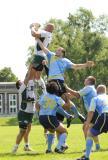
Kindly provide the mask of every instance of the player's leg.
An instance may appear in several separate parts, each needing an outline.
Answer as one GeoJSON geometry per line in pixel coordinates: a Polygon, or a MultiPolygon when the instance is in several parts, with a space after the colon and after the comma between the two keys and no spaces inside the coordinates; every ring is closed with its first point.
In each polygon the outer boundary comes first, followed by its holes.
{"type": "MultiPolygon", "coordinates": [[[[39,86],[42,88],[43,93],[46,93],[46,86],[44,81],[41,76],[40,79],[38,81],[39,86]]],[[[40,75],[41,75],[41,74],[40,73],[40,75]]]]}
{"type": "Polygon", "coordinates": [[[47,148],[46,153],[52,153],[52,146],[54,141],[55,133],[54,135],[55,131],[55,127],[53,125],[52,119],[55,119],[53,115],[53,117],[51,116],[41,115],[43,116],[39,116],[39,121],[40,123],[44,128],[45,133],[47,130],[47,148]]]}
{"type": "Polygon", "coordinates": [[[50,129],[49,130],[49,131],[47,135],[47,148],[46,153],[52,153],[52,146],[54,142],[55,135],[55,131],[50,129]]]}
{"type": "MultiPolygon", "coordinates": [[[[99,151],[100,150],[100,146],[99,137],[98,136],[94,136],[93,138],[94,144],[95,142],[95,147],[96,151],[99,151]]],[[[90,128],[94,127],[93,126],[93,124],[90,124],[90,128]]]]}
{"type": "Polygon", "coordinates": [[[46,153],[51,153],[52,151],[52,146],[54,139],[55,136],[54,131],[55,131],[55,129],[58,134],[58,143],[56,149],[55,147],[55,152],[62,153],[65,151],[67,146],[66,147],[65,143],[67,136],[67,131],[64,127],[57,119],[55,116],[40,116],[39,119],[40,123],[45,127],[43,128],[47,128],[49,132],[48,137],[48,147],[46,151],[46,153]]]}
{"type": "Polygon", "coordinates": [[[27,129],[24,135],[24,143],[25,143],[24,147],[24,151],[32,151],[34,150],[30,147],[29,140],[29,136],[31,129],[31,123],[29,123],[27,127],[27,129]]]}
{"type": "Polygon", "coordinates": [[[30,148],[29,141],[29,137],[31,130],[32,123],[33,115],[32,113],[28,113],[24,114],[26,115],[25,119],[27,123],[27,127],[26,131],[24,135],[24,143],[25,141],[24,151],[34,151],[30,148]]]}
{"type": "MultiPolygon", "coordinates": [[[[68,109],[69,111],[69,112],[74,114],[75,118],[79,118],[83,124],[85,121],[85,117],[80,113],[79,112],[77,108],[73,102],[71,100],[70,104],[71,102],[71,107],[70,105],[68,109]]],[[[65,89],[66,91],[69,95],[68,97],[72,97],[70,95],[68,92],[69,86],[68,88],[66,84],[64,84],[65,89]]]]}
{"type": "Polygon", "coordinates": [[[26,85],[27,85],[29,80],[35,79],[39,80],[40,79],[43,68],[43,63],[42,65],[43,60],[44,60],[46,59],[42,56],[38,55],[34,55],[31,63],[28,70],[24,80],[24,82],[21,86],[20,88],[20,92],[22,93],[26,87],[26,85]]]}
{"type": "Polygon", "coordinates": [[[29,68],[24,81],[24,84],[27,85],[29,80],[35,79],[39,80],[37,79],[40,79],[40,71],[39,74],[37,70],[36,72],[36,70],[33,65],[34,64],[30,64],[29,68]]]}
{"type": "Polygon", "coordinates": [[[46,92],[46,88],[45,83],[41,76],[42,74],[43,68],[44,70],[44,65],[46,62],[46,60],[43,56],[39,55],[35,55],[33,60],[32,63],[33,69],[35,69],[36,74],[35,75],[35,79],[37,79],[39,84],[40,87],[41,85],[43,92],[46,92]]]}
{"type": "Polygon", "coordinates": [[[25,124],[24,121],[24,115],[20,110],[18,114],[19,128],[19,132],[16,138],[16,142],[12,151],[12,153],[16,153],[18,149],[19,145],[23,138],[26,132],[27,126],[26,122],[25,124]]]}
{"type": "MultiPolygon", "coordinates": [[[[92,119],[89,127],[87,129],[84,124],[83,126],[83,130],[85,138],[86,140],[88,130],[93,127],[93,126],[97,120],[99,116],[98,112],[96,111],[95,111],[92,119]]],[[[98,136],[97,136],[93,137],[93,139],[96,147],[96,151],[98,151],[100,149],[100,145],[98,136]]]]}
{"type": "Polygon", "coordinates": [[[58,143],[55,149],[55,152],[59,153],[63,153],[67,148],[68,150],[68,146],[66,144],[67,135],[67,131],[65,127],[64,127],[62,123],[60,123],[58,127],[57,126],[56,130],[58,137],[58,143]]]}
{"type": "Polygon", "coordinates": [[[76,160],[89,160],[90,158],[90,156],[93,144],[93,139],[94,137],[99,135],[103,133],[103,132],[107,132],[108,130],[108,117],[107,113],[103,113],[102,115],[101,113],[101,117],[100,115],[98,119],[96,122],[93,126],[93,127],[89,129],[87,133],[86,144],[86,151],[84,156],[82,157],[84,158],[79,158],[76,160]]]}

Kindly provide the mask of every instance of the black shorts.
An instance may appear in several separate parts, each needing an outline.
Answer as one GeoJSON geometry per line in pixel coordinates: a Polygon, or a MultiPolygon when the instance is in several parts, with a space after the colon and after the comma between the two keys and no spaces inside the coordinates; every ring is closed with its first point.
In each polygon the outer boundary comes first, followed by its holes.
{"type": "Polygon", "coordinates": [[[28,113],[20,110],[18,113],[18,116],[19,128],[26,129],[27,129],[27,126],[32,123],[33,115],[33,113],[28,113]]]}
{"type": "Polygon", "coordinates": [[[91,121],[92,125],[93,123],[94,125],[97,120],[99,116],[98,112],[96,110],[93,115],[93,117],[91,121]]]}
{"type": "Polygon", "coordinates": [[[51,79],[53,80],[49,80],[49,82],[56,82],[59,88],[58,94],[57,95],[61,97],[65,92],[66,94],[66,88],[65,84],[63,80],[55,79],[51,79]]]}
{"type": "Polygon", "coordinates": [[[33,68],[37,71],[42,71],[44,67],[44,65],[42,63],[43,60],[45,60],[45,57],[40,55],[34,55],[33,60],[32,58],[32,62],[33,68]]]}
{"type": "MultiPolygon", "coordinates": [[[[94,125],[97,120],[99,116],[98,112],[96,110],[93,115],[93,117],[91,121],[92,125],[93,123],[94,125]]],[[[87,118],[87,116],[85,119],[86,122],[87,118]]]]}
{"type": "Polygon", "coordinates": [[[40,115],[39,117],[39,121],[42,126],[46,129],[56,129],[59,125],[60,124],[59,121],[58,121],[56,116],[54,116],[48,115],[50,116],[46,115],[40,115]]]}
{"type": "Polygon", "coordinates": [[[56,116],[59,122],[63,122],[64,120],[64,116],[58,113],[56,113],[56,116]]]}
{"type": "Polygon", "coordinates": [[[96,136],[104,132],[106,132],[104,133],[108,132],[108,113],[102,113],[98,118],[96,122],[90,130],[93,135],[96,136]]]}

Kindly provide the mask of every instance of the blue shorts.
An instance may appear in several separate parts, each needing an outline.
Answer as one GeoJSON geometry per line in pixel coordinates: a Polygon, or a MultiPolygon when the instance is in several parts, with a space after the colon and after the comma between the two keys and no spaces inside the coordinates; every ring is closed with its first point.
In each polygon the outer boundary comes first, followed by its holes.
{"type": "Polygon", "coordinates": [[[94,137],[95,136],[96,136],[104,132],[106,132],[104,133],[108,132],[108,113],[102,113],[98,118],[96,122],[90,130],[90,131],[94,137]]]}
{"type": "Polygon", "coordinates": [[[60,124],[60,122],[58,121],[56,116],[46,115],[40,115],[39,117],[39,121],[42,126],[46,129],[56,129],[60,124]]]}

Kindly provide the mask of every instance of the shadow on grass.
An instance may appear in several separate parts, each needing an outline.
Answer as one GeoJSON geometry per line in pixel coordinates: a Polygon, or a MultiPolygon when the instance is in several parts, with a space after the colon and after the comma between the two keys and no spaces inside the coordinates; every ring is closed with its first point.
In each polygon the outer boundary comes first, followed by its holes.
{"type": "Polygon", "coordinates": [[[92,152],[108,152],[108,149],[100,149],[99,151],[95,151],[95,150],[92,152]]]}
{"type": "Polygon", "coordinates": [[[4,156],[15,157],[19,157],[22,156],[20,157],[25,156],[29,156],[40,155],[44,155],[46,153],[39,153],[33,152],[35,153],[31,152],[33,153],[29,152],[25,152],[27,153],[15,153],[17,154],[9,153],[0,153],[0,157],[6,157],[4,156]]]}
{"type": "MultiPolygon", "coordinates": [[[[85,152],[81,151],[76,151],[72,152],[64,153],[68,155],[69,154],[78,154],[82,153],[83,154],[85,152]]],[[[102,149],[98,151],[93,150],[95,151],[92,152],[108,152],[108,149],[102,149]]]]}
{"type": "MultiPolygon", "coordinates": [[[[13,154],[9,152],[5,153],[0,153],[0,157],[7,157],[5,156],[13,157],[17,157],[30,156],[41,156],[46,154],[42,152],[39,153],[35,152],[18,153],[14,154],[13,154]]],[[[67,155],[71,154],[75,154],[84,153],[81,151],[75,151],[77,152],[73,151],[75,152],[63,153],[63,154],[67,155]]],[[[98,151],[99,152],[108,152],[108,149],[100,149],[102,150],[98,151]]],[[[57,154],[56,155],[58,154],[59,156],[59,153],[53,153],[49,155],[57,154]]],[[[61,155],[61,154],[60,153],[60,155],[61,155]]]]}
{"type": "MultiPolygon", "coordinates": [[[[15,117],[1,117],[0,120],[0,126],[18,126],[18,123],[17,116],[15,117]]],[[[32,121],[32,125],[39,125],[39,121],[37,117],[35,115],[32,121]]],[[[80,120],[76,119],[72,121],[72,124],[80,124],[80,120]]],[[[66,120],[63,122],[66,123],[66,120]]]]}
{"type": "MultiPolygon", "coordinates": [[[[6,117],[2,118],[2,120],[0,122],[0,126],[18,126],[18,122],[17,117],[6,117]]],[[[34,116],[33,120],[32,125],[38,125],[39,123],[38,118],[37,120],[34,116]]]]}

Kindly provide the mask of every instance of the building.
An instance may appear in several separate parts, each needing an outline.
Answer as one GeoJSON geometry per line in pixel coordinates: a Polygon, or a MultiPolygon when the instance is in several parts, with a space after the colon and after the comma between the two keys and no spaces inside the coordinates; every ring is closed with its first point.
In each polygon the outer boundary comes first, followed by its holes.
{"type": "Polygon", "coordinates": [[[20,97],[18,93],[18,90],[16,89],[15,82],[0,82],[0,115],[12,115],[16,114],[19,108],[20,98],[18,97],[20,97]]]}

